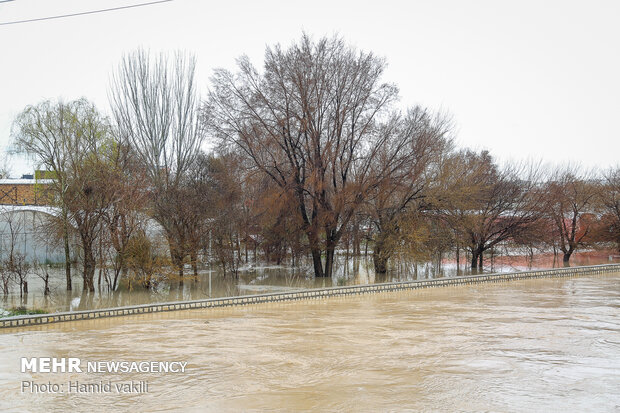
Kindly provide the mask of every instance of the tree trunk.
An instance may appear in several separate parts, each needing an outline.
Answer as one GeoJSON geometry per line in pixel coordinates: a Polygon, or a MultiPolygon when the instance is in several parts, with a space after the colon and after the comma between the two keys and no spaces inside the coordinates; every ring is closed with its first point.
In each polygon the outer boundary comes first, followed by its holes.
{"type": "Polygon", "coordinates": [[[171,253],[172,264],[177,268],[179,281],[179,286],[181,287],[183,286],[184,272],[184,267],[183,258],[184,258],[181,254],[177,249],[172,250],[174,249],[171,248],[170,255],[171,253]]]}
{"type": "Polygon", "coordinates": [[[182,241],[178,245],[176,241],[171,241],[172,238],[169,236],[168,238],[169,248],[171,260],[173,265],[177,267],[179,280],[179,287],[183,287],[184,269],[184,260],[185,256],[179,245],[183,245],[182,241]]]}
{"type": "Polygon", "coordinates": [[[354,223],[353,242],[353,255],[356,256],[360,256],[361,254],[360,241],[359,229],[359,225],[357,221],[354,223]]]}
{"type": "Polygon", "coordinates": [[[184,268],[182,260],[181,261],[178,265],[179,286],[179,287],[183,287],[184,283],[184,268]]]}
{"type": "Polygon", "coordinates": [[[472,249],[471,264],[471,270],[475,270],[477,268],[478,262],[478,255],[479,253],[477,249],[472,249]]]}
{"type": "Polygon", "coordinates": [[[569,251],[564,252],[563,257],[563,266],[567,267],[571,265],[569,263],[572,253],[574,252],[569,250],[569,251]]]}
{"type": "MultiPolygon", "coordinates": [[[[103,270],[104,264],[103,259],[102,242],[102,238],[100,238],[99,241],[99,249],[98,253],[99,261],[99,266],[100,266],[98,274],[98,288],[101,289],[102,277],[103,270]]],[[[107,279],[107,274],[106,277],[107,279]]]]}
{"type": "Polygon", "coordinates": [[[96,263],[92,250],[92,248],[87,245],[84,245],[84,260],[83,287],[83,291],[95,292],[94,283],[94,278],[96,263]]]}
{"type": "Polygon", "coordinates": [[[144,280],[143,285],[145,289],[150,289],[151,287],[151,285],[152,273],[149,272],[146,276],[144,280]]]}
{"type": "Polygon", "coordinates": [[[242,258],[242,254],[240,242],[240,234],[237,233],[235,239],[236,237],[236,243],[235,241],[237,255],[238,259],[238,262],[241,262],[242,258]]]}
{"type": "Polygon", "coordinates": [[[332,277],[334,262],[335,244],[330,242],[329,241],[326,250],[326,258],[324,276],[330,278],[332,277]]]}
{"type": "Polygon", "coordinates": [[[71,273],[71,265],[69,243],[68,226],[67,219],[66,215],[62,218],[64,219],[63,228],[63,238],[65,258],[65,265],[66,287],[67,292],[72,290],[71,273]]]}
{"type": "Polygon", "coordinates": [[[377,274],[386,274],[387,272],[387,258],[380,253],[381,252],[377,253],[373,252],[373,260],[375,272],[377,274]]]}
{"type": "MultiPolygon", "coordinates": [[[[127,279],[128,268],[123,258],[121,258],[122,260],[120,273],[120,277],[123,279],[127,279]]],[[[119,272],[115,271],[115,274],[113,282],[111,289],[112,291],[116,291],[117,286],[119,277],[119,272]]]]}
{"type": "Polygon", "coordinates": [[[197,282],[198,280],[197,258],[197,253],[198,252],[194,251],[190,253],[190,256],[191,264],[193,271],[194,281],[197,282]]]}
{"type": "Polygon", "coordinates": [[[386,241],[385,237],[382,237],[380,232],[375,241],[373,252],[373,261],[376,274],[386,274],[387,272],[388,262],[393,252],[391,248],[386,248],[386,241]]]}
{"type": "Polygon", "coordinates": [[[323,271],[323,268],[321,258],[321,252],[319,248],[315,246],[311,247],[311,253],[313,262],[315,277],[324,277],[325,275],[323,271]]]}

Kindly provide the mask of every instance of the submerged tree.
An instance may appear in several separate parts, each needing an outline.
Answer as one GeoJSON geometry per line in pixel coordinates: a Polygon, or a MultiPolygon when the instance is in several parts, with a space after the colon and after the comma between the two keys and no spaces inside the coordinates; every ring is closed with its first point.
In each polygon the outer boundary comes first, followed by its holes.
{"type": "Polygon", "coordinates": [[[63,196],[70,220],[74,226],[79,242],[83,264],[83,291],[94,291],[94,275],[97,262],[96,258],[98,242],[103,228],[103,217],[110,205],[112,199],[105,172],[109,165],[114,147],[110,132],[109,120],[100,114],[94,105],[85,100],[80,100],[71,103],[73,119],[72,127],[75,131],[71,139],[66,142],[67,147],[66,166],[66,182],[67,188],[63,196]]]}
{"type": "Polygon", "coordinates": [[[618,252],[620,252],[620,166],[607,171],[604,176],[603,186],[600,192],[601,203],[603,208],[603,215],[602,219],[604,235],[602,238],[603,241],[610,241],[615,243],[618,252]]]}
{"type": "Polygon", "coordinates": [[[376,175],[377,183],[372,189],[365,204],[365,211],[374,227],[373,236],[373,260],[376,273],[385,273],[387,269],[387,261],[399,246],[407,243],[407,248],[411,248],[417,233],[416,226],[420,224],[418,213],[425,209],[430,201],[426,200],[439,172],[439,164],[442,158],[451,149],[450,141],[447,135],[450,131],[450,123],[445,117],[434,116],[426,109],[417,107],[408,111],[404,117],[397,115],[383,126],[382,133],[392,136],[381,149],[376,158],[372,170],[376,175]]]}
{"type": "Polygon", "coordinates": [[[8,294],[8,287],[12,282],[16,282],[19,286],[20,298],[28,293],[28,285],[27,280],[31,264],[27,261],[24,248],[20,248],[20,239],[25,236],[24,220],[19,218],[23,213],[1,209],[0,214],[3,219],[5,225],[5,229],[0,240],[0,255],[3,259],[0,262],[0,281],[1,279],[4,295],[8,294]]]}
{"type": "Polygon", "coordinates": [[[453,155],[443,163],[443,174],[437,197],[437,205],[439,213],[455,233],[455,239],[458,244],[467,248],[471,254],[471,268],[482,270],[484,253],[505,241],[518,237],[539,221],[542,217],[541,205],[543,198],[539,165],[508,165],[501,169],[486,150],[479,153],[467,150],[453,155]]]}
{"type": "Polygon", "coordinates": [[[148,183],[151,190],[151,215],[164,229],[168,241],[172,263],[177,267],[181,285],[183,281],[184,258],[193,254],[190,230],[195,225],[195,218],[185,206],[184,186],[188,181],[187,176],[200,151],[204,135],[197,118],[199,101],[195,83],[195,58],[178,53],[171,59],[162,54],[154,58],[142,49],[124,57],[114,76],[110,94],[110,98],[116,124],[116,132],[121,142],[126,143],[135,151],[147,173],[148,183]]]}
{"type": "Polygon", "coordinates": [[[48,297],[50,294],[49,280],[50,278],[49,270],[47,265],[38,263],[36,260],[32,265],[33,271],[35,275],[43,281],[44,285],[44,289],[43,291],[44,297],[48,297]]]}
{"type": "Polygon", "coordinates": [[[108,160],[101,170],[101,178],[106,184],[106,191],[109,197],[109,206],[104,212],[103,217],[104,235],[111,250],[115,255],[112,260],[113,266],[113,276],[109,281],[109,287],[113,292],[118,284],[119,278],[127,276],[128,266],[127,261],[129,244],[132,237],[144,231],[146,225],[145,214],[148,203],[148,189],[145,185],[145,173],[139,162],[135,153],[130,147],[120,142],[116,142],[109,153],[108,160]]]}
{"type": "Polygon", "coordinates": [[[231,174],[228,168],[232,166],[229,159],[215,159],[211,158],[212,185],[205,194],[209,194],[210,211],[212,218],[209,225],[214,251],[226,276],[227,270],[237,278],[241,259],[241,227],[243,223],[242,210],[243,188],[238,180],[239,176],[235,174],[231,174]]]}
{"type": "Polygon", "coordinates": [[[599,190],[599,184],[592,173],[583,173],[578,167],[568,166],[554,170],[546,185],[546,202],[544,206],[547,218],[553,223],[556,241],[563,254],[563,263],[567,266],[573,253],[579,248],[585,245],[597,222],[595,215],[599,190]]]}
{"type": "MultiPolygon", "coordinates": [[[[74,118],[73,114],[76,103],[53,102],[48,100],[35,105],[27,106],[16,118],[13,124],[12,134],[15,141],[16,150],[27,154],[40,166],[51,172],[54,178],[50,185],[52,193],[56,195],[51,201],[61,209],[60,223],[65,259],[66,290],[72,290],[71,276],[70,241],[69,236],[70,228],[65,194],[68,188],[67,177],[68,159],[68,142],[75,138],[74,118]]],[[[55,231],[51,231],[49,235],[55,235],[55,231]]]]}
{"type": "MultiPolygon", "coordinates": [[[[371,53],[358,52],[338,38],[323,38],[315,42],[305,34],[299,42],[286,49],[276,46],[266,50],[263,74],[258,72],[245,56],[238,60],[239,71],[235,74],[225,70],[217,70],[213,78],[213,89],[204,113],[209,125],[222,144],[232,146],[249,158],[256,169],[267,175],[286,192],[294,194],[296,207],[309,243],[316,277],[331,277],[336,247],[350,221],[370,192],[382,179],[381,172],[387,173],[394,167],[390,163],[378,174],[371,168],[393,134],[384,134],[377,124],[385,116],[390,105],[397,97],[397,88],[393,85],[380,82],[386,63],[371,53]]],[[[399,145],[406,146],[406,141],[392,145],[391,150],[398,154],[399,145]]]]}
{"type": "Polygon", "coordinates": [[[169,265],[169,261],[165,257],[158,253],[158,249],[142,230],[137,230],[130,238],[127,243],[124,253],[125,257],[125,264],[131,273],[131,275],[123,280],[128,282],[129,288],[133,288],[131,282],[135,281],[144,288],[150,289],[165,273],[165,268],[169,265]]]}
{"type": "Polygon", "coordinates": [[[111,146],[109,121],[85,98],[66,103],[46,101],[36,106],[29,106],[16,118],[14,131],[17,147],[28,153],[54,173],[50,192],[53,196],[51,201],[60,207],[60,224],[65,247],[67,290],[71,289],[69,259],[69,236],[73,225],[80,244],[83,262],[83,290],[94,291],[95,254],[96,242],[101,228],[100,224],[103,211],[107,208],[109,198],[105,189],[106,183],[102,178],[101,171],[106,162],[105,157],[111,146]]]}

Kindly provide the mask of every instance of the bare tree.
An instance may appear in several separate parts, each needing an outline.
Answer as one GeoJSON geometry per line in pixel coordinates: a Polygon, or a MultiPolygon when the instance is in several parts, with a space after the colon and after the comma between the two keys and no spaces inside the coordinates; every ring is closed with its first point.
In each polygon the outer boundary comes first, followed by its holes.
{"type": "Polygon", "coordinates": [[[11,271],[7,267],[4,262],[0,262],[0,282],[2,289],[3,295],[5,299],[9,293],[11,285],[13,281],[13,275],[11,271]]]}
{"type": "Polygon", "coordinates": [[[108,242],[108,246],[112,247],[110,252],[116,253],[111,260],[113,264],[113,278],[109,280],[109,287],[112,291],[116,290],[120,278],[127,275],[127,258],[129,243],[133,236],[144,231],[146,224],[146,218],[145,213],[148,202],[148,189],[144,184],[146,176],[138,161],[135,152],[127,145],[117,142],[112,151],[109,161],[102,169],[102,178],[106,184],[106,189],[109,199],[109,206],[105,211],[103,217],[106,238],[108,242]]]}
{"type": "Polygon", "coordinates": [[[479,153],[468,150],[456,154],[445,162],[443,166],[444,174],[437,198],[440,213],[455,233],[456,241],[469,249],[471,256],[471,268],[482,270],[484,252],[505,241],[518,237],[541,219],[543,215],[540,207],[543,199],[543,192],[541,186],[541,170],[538,164],[510,164],[500,169],[486,150],[479,153]]]}
{"type": "Polygon", "coordinates": [[[233,154],[223,155],[218,157],[208,156],[201,156],[196,166],[191,186],[196,191],[189,197],[194,199],[187,204],[194,203],[193,209],[195,214],[201,216],[200,225],[195,227],[200,230],[195,233],[195,241],[199,241],[197,237],[208,232],[212,240],[212,247],[225,275],[229,272],[237,277],[241,259],[241,233],[244,222],[243,211],[243,201],[244,191],[242,164],[240,157],[233,154]]]}
{"type": "Polygon", "coordinates": [[[69,147],[68,142],[75,137],[76,130],[72,127],[73,123],[74,102],[67,104],[60,102],[56,103],[48,100],[33,106],[28,106],[18,115],[13,124],[12,135],[15,141],[15,149],[28,155],[42,167],[53,173],[54,179],[51,185],[52,192],[57,195],[53,200],[61,209],[61,232],[65,256],[66,289],[71,291],[71,267],[69,230],[70,230],[67,206],[64,202],[66,198],[65,195],[68,188],[67,179],[67,170],[69,147]]]}
{"type": "MultiPolygon", "coordinates": [[[[217,70],[213,78],[213,87],[204,113],[210,127],[223,145],[231,145],[251,159],[256,168],[272,178],[277,185],[295,194],[298,212],[302,220],[312,256],[315,276],[331,277],[336,246],[353,216],[378,180],[372,168],[375,159],[392,135],[384,133],[376,123],[386,115],[390,105],[397,97],[397,87],[380,81],[386,62],[370,53],[358,52],[338,38],[323,38],[315,42],[305,33],[299,42],[284,50],[279,46],[267,48],[263,73],[259,73],[245,56],[238,60],[239,72],[234,74],[225,70],[217,70]],[[325,262],[320,258],[325,251],[325,262]]],[[[397,155],[398,145],[393,145],[392,157],[397,155]]],[[[395,167],[388,162],[388,169],[395,167]]]]}
{"type": "Polygon", "coordinates": [[[204,134],[197,116],[199,100],[194,79],[196,59],[177,52],[171,60],[162,54],[154,58],[147,52],[139,50],[124,57],[113,78],[110,94],[110,99],[119,140],[128,144],[139,157],[146,171],[151,192],[152,215],[163,228],[166,234],[173,263],[178,269],[180,280],[182,284],[184,259],[190,252],[189,235],[186,228],[191,225],[191,217],[183,216],[185,202],[181,194],[188,173],[199,152],[204,139],[204,134]]]}
{"type": "Polygon", "coordinates": [[[94,257],[95,243],[99,234],[102,213],[107,207],[106,182],[101,179],[101,169],[106,164],[105,153],[112,147],[110,139],[110,128],[108,120],[98,112],[95,106],[85,99],[79,99],[68,103],[45,101],[36,106],[29,106],[16,118],[14,132],[17,147],[30,155],[55,173],[50,192],[54,194],[52,201],[61,208],[62,235],[65,247],[67,290],[71,289],[69,247],[70,221],[75,228],[82,252],[84,268],[83,274],[84,290],[94,291],[93,280],[96,262],[94,257]]]}
{"type": "Polygon", "coordinates": [[[0,216],[4,222],[0,236],[0,282],[2,286],[3,294],[5,298],[9,293],[11,285],[14,281],[14,274],[11,270],[11,263],[14,255],[14,251],[17,240],[17,233],[13,224],[13,212],[0,206],[0,216]]]}
{"type": "Polygon", "coordinates": [[[583,172],[579,167],[569,165],[564,167],[559,167],[553,172],[546,185],[547,200],[545,204],[545,210],[548,218],[553,224],[558,245],[563,254],[563,263],[567,266],[573,253],[579,248],[586,244],[589,236],[597,221],[595,214],[597,199],[600,190],[600,186],[593,172],[583,172]]]}
{"type": "Polygon", "coordinates": [[[416,230],[412,228],[402,231],[415,219],[411,214],[426,209],[429,203],[426,199],[439,172],[439,162],[451,147],[448,135],[451,128],[449,120],[443,116],[432,115],[429,111],[420,107],[414,107],[403,117],[396,117],[394,125],[388,125],[385,133],[398,135],[387,142],[398,145],[398,158],[394,157],[388,145],[379,154],[374,167],[377,171],[378,183],[373,189],[366,203],[366,210],[375,229],[373,255],[374,266],[377,273],[385,273],[387,269],[387,262],[397,247],[402,244],[403,237],[407,238],[416,230]],[[404,140],[407,144],[401,145],[404,140]]]}
{"type": "Polygon", "coordinates": [[[600,193],[601,201],[604,211],[604,215],[602,220],[605,227],[605,233],[604,241],[615,241],[618,252],[620,252],[620,166],[607,171],[604,176],[603,187],[600,193]]]}
{"type": "Polygon", "coordinates": [[[49,280],[50,276],[48,268],[45,264],[41,264],[35,261],[32,264],[33,271],[35,275],[43,281],[44,285],[44,296],[46,297],[50,295],[49,280]]]}
{"type": "Polygon", "coordinates": [[[26,251],[20,247],[20,240],[25,237],[23,221],[19,218],[23,213],[6,210],[2,210],[2,215],[5,225],[5,230],[2,234],[2,245],[0,245],[0,252],[3,258],[1,266],[3,270],[2,279],[4,292],[8,294],[8,285],[13,281],[17,282],[21,298],[28,293],[28,285],[27,281],[29,273],[30,265],[26,258],[26,251]]]}
{"type": "Polygon", "coordinates": [[[105,172],[110,164],[110,160],[113,155],[114,147],[111,137],[110,125],[108,119],[101,115],[93,104],[83,99],[70,103],[72,117],[70,126],[73,132],[70,139],[65,142],[67,149],[66,162],[66,191],[62,194],[65,199],[63,203],[67,208],[69,218],[74,225],[81,249],[83,264],[83,291],[94,291],[94,276],[97,262],[96,257],[100,236],[103,229],[103,219],[112,201],[105,172]]]}

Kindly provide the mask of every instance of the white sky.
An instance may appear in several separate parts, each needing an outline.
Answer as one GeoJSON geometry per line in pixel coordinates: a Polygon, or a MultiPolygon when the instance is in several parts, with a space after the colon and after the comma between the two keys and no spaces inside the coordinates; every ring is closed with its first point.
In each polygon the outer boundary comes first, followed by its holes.
{"type": "MultiPolygon", "coordinates": [[[[177,0],[167,3],[112,12],[47,21],[0,26],[0,150],[8,146],[12,120],[25,106],[50,98],[72,99],[84,96],[108,112],[107,93],[109,76],[123,54],[141,46],[156,51],[188,50],[197,56],[199,82],[205,94],[213,67],[234,68],[234,58],[246,53],[261,68],[265,46],[280,43],[287,45],[299,38],[303,30],[316,37],[338,33],[357,47],[387,58],[389,66],[384,79],[400,86],[402,106],[419,104],[451,112],[458,127],[458,144],[488,150],[501,160],[533,158],[553,162],[580,162],[589,167],[607,167],[619,164],[620,142],[620,1],[516,0],[330,1],[219,1],[177,0]]],[[[16,0],[0,4],[0,22],[42,17],[141,3],[148,0],[16,0]]],[[[31,173],[34,167],[21,159],[13,159],[12,176],[31,173]]]]}

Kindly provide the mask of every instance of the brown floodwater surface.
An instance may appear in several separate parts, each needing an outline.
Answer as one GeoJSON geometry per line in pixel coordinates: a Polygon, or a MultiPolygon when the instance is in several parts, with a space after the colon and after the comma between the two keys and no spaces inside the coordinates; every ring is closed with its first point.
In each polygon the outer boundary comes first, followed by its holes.
{"type": "Polygon", "coordinates": [[[619,411],[620,402],[620,274],[566,279],[529,280],[296,302],[268,304],[224,309],[187,311],[68,323],[0,332],[0,411],[150,411],[241,411],[269,409],[323,411],[518,411],[619,411]],[[20,357],[79,357],[84,365],[88,361],[187,361],[186,373],[20,373],[20,357]],[[148,393],[35,394],[19,392],[22,381],[63,384],[73,380],[85,383],[134,381],[148,382],[148,393]]]}
{"type": "MultiPolygon", "coordinates": [[[[167,282],[160,280],[147,290],[134,282],[129,286],[126,279],[114,292],[109,291],[103,276],[101,285],[97,284],[94,293],[83,292],[79,267],[73,269],[73,291],[66,291],[65,271],[63,267],[48,268],[50,296],[43,295],[44,285],[42,279],[34,274],[28,276],[29,294],[20,294],[17,283],[13,283],[7,295],[0,295],[0,316],[7,310],[18,307],[49,312],[85,310],[168,302],[279,292],[328,287],[431,279],[468,274],[472,271],[461,267],[458,272],[455,263],[447,260],[439,267],[435,264],[427,262],[417,263],[404,260],[395,260],[386,274],[375,274],[372,260],[360,258],[347,260],[341,256],[337,261],[332,278],[316,278],[309,264],[298,267],[272,266],[245,267],[236,278],[217,269],[199,271],[197,279],[190,275],[186,277],[184,285],[180,288],[178,281],[167,282]]],[[[529,263],[522,256],[497,258],[505,263],[485,267],[485,273],[522,271],[557,267],[562,264],[550,256],[536,256],[535,262],[529,263]]],[[[610,259],[608,255],[589,253],[576,253],[572,262],[575,266],[620,263],[620,257],[610,259]]]]}

